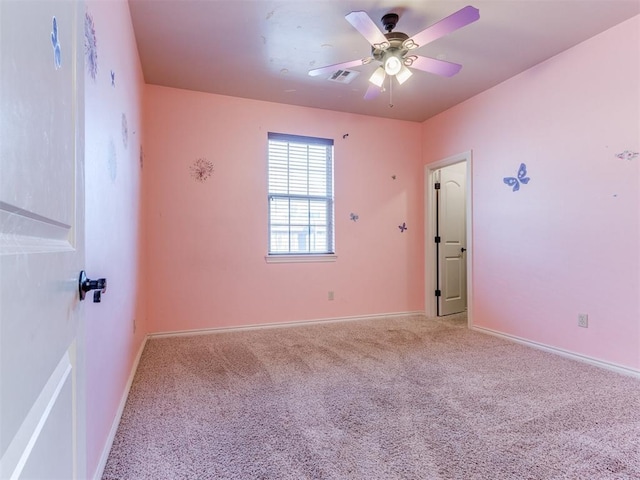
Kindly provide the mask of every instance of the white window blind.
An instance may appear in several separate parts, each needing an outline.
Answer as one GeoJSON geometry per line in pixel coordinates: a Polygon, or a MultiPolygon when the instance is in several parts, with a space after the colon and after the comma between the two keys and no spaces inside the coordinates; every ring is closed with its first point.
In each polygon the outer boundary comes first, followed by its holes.
{"type": "Polygon", "coordinates": [[[274,133],[268,133],[268,189],[269,211],[269,255],[330,254],[334,253],[333,204],[333,140],[274,133]]]}

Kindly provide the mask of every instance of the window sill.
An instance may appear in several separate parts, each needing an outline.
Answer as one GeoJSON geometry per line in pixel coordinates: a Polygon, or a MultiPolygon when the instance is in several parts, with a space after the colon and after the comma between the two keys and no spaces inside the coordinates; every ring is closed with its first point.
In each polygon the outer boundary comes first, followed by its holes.
{"type": "Polygon", "coordinates": [[[309,263],[330,262],[334,262],[338,259],[336,254],[309,254],[307,255],[266,255],[265,258],[266,263],[309,263]]]}

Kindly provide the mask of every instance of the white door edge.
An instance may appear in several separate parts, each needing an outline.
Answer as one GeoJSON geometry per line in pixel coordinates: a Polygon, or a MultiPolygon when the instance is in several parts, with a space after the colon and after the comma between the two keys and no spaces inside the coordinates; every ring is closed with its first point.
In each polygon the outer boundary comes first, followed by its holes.
{"type": "Polygon", "coordinates": [[[434,182],[435,172],[444,167],[462,162],[467,162],[466,195],[466,242],[467,294],[467,323],[470,328],[473,324],[473,273],[472,269],[473,263],[472,259],[473,253],[473,231],[472,226],[473,222],[472,167],[472,149],[437,161],[424,166],[424,187],[425,196],[424,200],[425,224],[425,312],[428,317],[435,317],[437,313],[437,303],[435,295],[436,275],[434,268],[436,261],[435,247],[433,249],[433,240],[436,235],[435,212],[435,199],[434,182]]]}

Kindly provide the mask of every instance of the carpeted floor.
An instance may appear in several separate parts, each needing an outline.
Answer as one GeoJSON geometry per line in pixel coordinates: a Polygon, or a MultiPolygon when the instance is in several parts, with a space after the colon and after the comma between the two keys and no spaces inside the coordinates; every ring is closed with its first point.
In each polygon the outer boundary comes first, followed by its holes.
{"type": "Polygon", "coordinates": [[[104,473],[103,480],[188,479],[491,479],[640,479],[640,380],[468,330],[463,318],[426,319],[418,316],[410,318],[356,321],[240,331],[149,340],[142,357],[104,473]]]}

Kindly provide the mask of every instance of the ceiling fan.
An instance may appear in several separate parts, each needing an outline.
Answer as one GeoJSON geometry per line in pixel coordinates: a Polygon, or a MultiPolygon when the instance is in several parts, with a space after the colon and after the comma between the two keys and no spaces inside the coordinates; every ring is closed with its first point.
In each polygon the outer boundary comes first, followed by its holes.
{"type": "Polygon", "coordinates": [[[369,64],[375,60],[381,63],[368,80],[372,82],[363,98],[368,99],[375,97],[380,91],[386,76],[395,77],[401,85],[413,74],[409,67],[419,70],[447,77],[451,77],[460,71],[462,65],[433,58],[415,55],[412,51],[467,25],[479,19],[479,10],[472,6],[467,6],[411,37],[404,33],[393,31],[399,19],[398,15],[394,13],[385,14],[381,20],[387,33],[383,33],[365,11],[355,11],[348,14],[344,17],[371,45],[371,56],[364,58],[313,69],[308,72],[310,76],[316,76],[333,73],[339,70],[369,64]]]}

